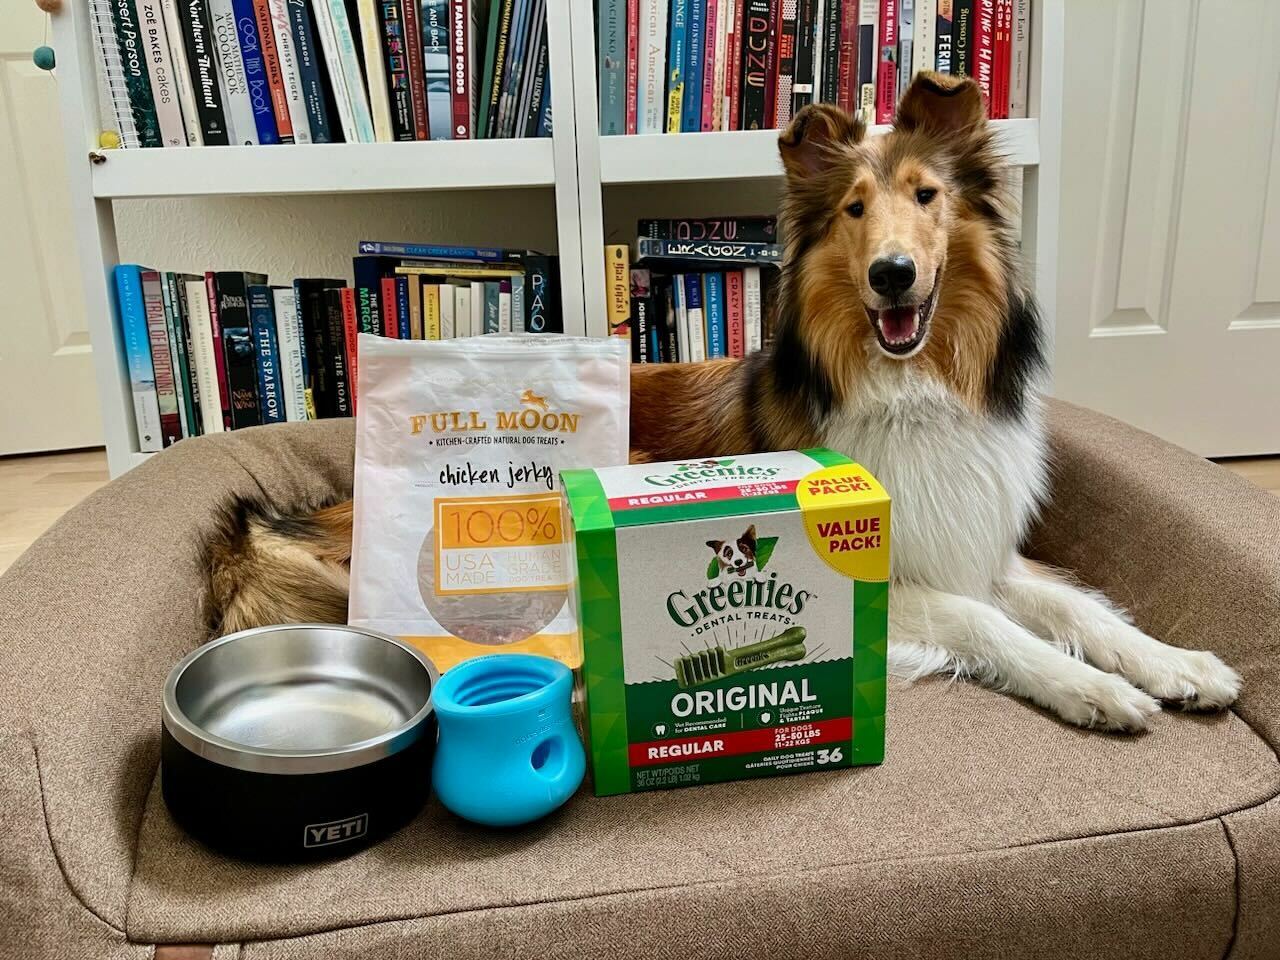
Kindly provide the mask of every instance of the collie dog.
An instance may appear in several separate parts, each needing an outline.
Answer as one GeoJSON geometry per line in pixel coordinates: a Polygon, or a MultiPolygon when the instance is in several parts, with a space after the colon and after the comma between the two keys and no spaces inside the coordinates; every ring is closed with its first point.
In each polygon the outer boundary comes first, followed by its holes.
{"type": "MultiPolygon", "coordinates": [[[[678,460],[823,445],[850,454],[875,474],[894,498],[889,659],[892,672],[912,679],[938,673],[970,677],[1046,708],[1072,724],[1115,731],[1142,731],[1164,703],[1190,709],[1221,709],[1236,700],[1240,678],[1213,654],[1170,647],[1142,633],[1110,602],[1017,553],[1047,489],[1046,441],[1037,386],[1044,364],[1036,304],[1024,283],[998,156],[976,84],[968,79],[921,73],[904,93],[891,132],[866,140],[862,122],[825,103],[802,109],[778,141],[786,177],[780,227],[786,246],[771,346],[744,360],[637,366],[632,371],[632,461],[678,460]]],[[[212,601],[224,630],[271,622],[344,620],[351,523],[349,502],[306,516],[285,516],[263,505],[238,504],[210,550],[212,601]]],[[[735,545],[709,544],[736,563],[735,545]]]]}

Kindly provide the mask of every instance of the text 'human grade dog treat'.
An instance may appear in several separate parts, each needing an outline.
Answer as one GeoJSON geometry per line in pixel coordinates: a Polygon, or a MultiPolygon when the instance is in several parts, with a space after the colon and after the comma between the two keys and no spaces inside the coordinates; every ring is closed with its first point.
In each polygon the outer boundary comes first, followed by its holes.
{"type": "Polygon", "coordinates": [[[842,455],[822,449],[566,472],[562,479],[573,534],[584,661],[582,671],[596,792],[601,795],[880,762],[883,757],[889,561],[890,499],[871,473],[842,455]]]}
{"type": "Polygon", "coordinates": [[[621,339],[507,335],[443,341],[406,341],[360,336],[350,622],[400,636],[420,646],[442,670],[468,657],[501,650],[540,653],[577,667],[580,658],[573,611],[566,602],[572,575],[558,484],[561,469],[625,464],[628,450],[629,354],[621,339]]]}

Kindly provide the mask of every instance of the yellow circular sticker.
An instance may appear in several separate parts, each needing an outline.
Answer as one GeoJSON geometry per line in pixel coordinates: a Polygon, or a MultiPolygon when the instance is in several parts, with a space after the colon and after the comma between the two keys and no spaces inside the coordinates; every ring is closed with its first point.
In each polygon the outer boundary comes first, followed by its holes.
{"type": "Polygon", "coordinates": [[[796,494],[804,525],[812,547],[827,564],[845,576],[864,581],[886,581],[890,576],[890,498],[878,481],[862,465],[851,463],[823,468],[804,477],[798,483],[796,494]]]}

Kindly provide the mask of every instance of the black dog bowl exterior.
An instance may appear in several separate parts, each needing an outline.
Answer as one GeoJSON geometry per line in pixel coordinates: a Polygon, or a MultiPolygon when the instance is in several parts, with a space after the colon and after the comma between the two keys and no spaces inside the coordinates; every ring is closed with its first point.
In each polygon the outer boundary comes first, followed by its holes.
{"type": "Polygon", "coordinates": [[[375,632],[342,626],[303,625],[261,628],[231,635],[201,647],[175,667],[164,690],[161,769],[162,794],[173,818],[189,833],[216,850],[246,859],[285,862],[345,856],[390,834],[416,816],[428,798],[437,731],[431,698],[439,673],[424,655],[400,641],[375,632]]]}

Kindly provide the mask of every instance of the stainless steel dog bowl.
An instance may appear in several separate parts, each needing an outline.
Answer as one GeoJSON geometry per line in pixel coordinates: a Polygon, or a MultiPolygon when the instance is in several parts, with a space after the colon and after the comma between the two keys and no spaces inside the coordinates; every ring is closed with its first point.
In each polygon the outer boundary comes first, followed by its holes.
{"type": "Polygon", "coordinates": [[[171,814],[189,833],[219,850],[255,860],[296,860],[344,854],[386,836],[412,818],[427,800],[437,730],[430,696],[440,675],[423,653],[394,638],[368,630],[332,625],[290,625],[259,628],[229,635],[198,648],[173,669],[163,689],[161,789],[171,814]]]}

